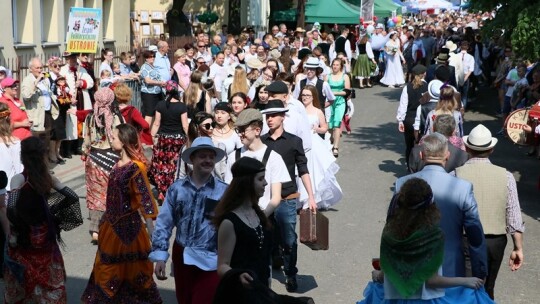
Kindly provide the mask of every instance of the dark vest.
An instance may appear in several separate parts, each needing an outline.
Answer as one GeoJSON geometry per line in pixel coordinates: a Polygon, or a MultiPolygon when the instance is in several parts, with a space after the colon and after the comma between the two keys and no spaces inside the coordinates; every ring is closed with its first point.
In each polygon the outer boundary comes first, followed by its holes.
{"type": "Polygon", "coordinates": [[[426,122],[428,113],[433,110],[434,110],[436,106],[439,103],[435,102],[429,102],[421,105],[421,114],[419,132],[420,136],[423,136],[425,133],[426,122]]]}
{"type": "Polygon", "coordinates": [[[416,115],[417,108],[420,104],[421,95],[427,91],[428,84],[424,81],[421,87],[414,89],[412,83],[407,84],[408,103],[406,112],[405,121],[413,125],[416,115]]]}
{"type": "Polygon", "coordinates": [[[366,44],[358,44],[358,53],[361,54],[366,54],[366,44]]]}
{"type": "Polygon", "coordinates": [[[345,54],[346,54],[345,50],[345,46],[347,39],[344,37],[340,35],[335,41],[335,50],[336,54],[340,53],[341,52],[345,54]]]}

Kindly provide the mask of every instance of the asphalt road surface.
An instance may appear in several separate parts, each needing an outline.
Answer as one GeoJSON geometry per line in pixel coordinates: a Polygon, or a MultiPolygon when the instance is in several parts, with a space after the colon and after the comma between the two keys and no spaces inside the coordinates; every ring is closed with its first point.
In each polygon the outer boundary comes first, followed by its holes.
{"type": "MultiPolygon", "coordinates": [[[[298,292],[292,295],[312,296],[317,303],[354,303],[363,298],[362,293],[371,276],[371,259],[378,256],[381,232],[383,227],[387,208],[396,178],[405,175],[403,136],[397,130],[395,115],[402,89],[391,89],[378,86],[370,89],[358,90],[355,102],[355,113],[352,121],[353,133],[345,136],[340,147],[338,180],[344,192],[344,199],[333,209],[324,212],[330,221],[330,249],[326,251],[313,251],[300,243],[298,249],[298,292]]],[[[540,230],[540,206],[538,188],[540,160],[525,156],[527,149],[512,144],[502,136],[491,159],[494,163],[505,167],[515,175],[518,185],[523,216],[526,226],[524,237],[525,263],[519,271],[512,273],[507,266],[508,258],[512,243],[510,238],[496,287],[496,303],[537,303],[540,296],[540,249],[540,241],[538,237],[540,230]]],[[[87,221],[83,226],[62,235],[67,246],[63,252],[68,279],[67,283],[68,303],[78,303],[90,275],[95,256],[96,246],[91,245],[87,221]]],[[[469,132],[477,123],[483,123],[495,134],[500,128],[501,123],[494,115],[497,107],[494,93],[484,88],[465,116],[465,133],[469,132]]],[[[157,281],[164,303],[176,303],[173,278],[169,277],[166,281],[157,281]]],[[[272,286],[277,293],[286,293],[283,274],[274,271],[272,286]]],[[[77,190],[81,197],[82,211],[87,214],[84,199],[86,190],[82,187],[77,190]]]]}

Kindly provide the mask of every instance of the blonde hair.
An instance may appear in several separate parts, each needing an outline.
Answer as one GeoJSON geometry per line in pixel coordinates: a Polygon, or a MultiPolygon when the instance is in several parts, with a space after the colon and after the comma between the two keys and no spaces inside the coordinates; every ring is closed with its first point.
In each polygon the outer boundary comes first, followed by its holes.
{"type": "Polygon", "coordinates": [[[102,71],[100,75],[101,78],[106,77],[110,77],[112,75],[110,71],[105,69],[105,70],[102,71]]]}
{"type": "Polygon", "coordinates": [[[174,60],[177,61],[178,59],[179,58],[185,55],[186,53],[186,52],[183,48],[179,48],[181,49],[176,50],[174,54],[174,60]]]}
{"type": "Polygon", "coordinates": [[[123,83],[119,83],[115,88],[114,90],[115,96],[118,102],[121,103],[127,103],[131,100],[132,96],[132,91],[127,85],[123,83]]]}
{"type": "Polygon", "coordinates": [[[246,71],[242,68],[238,66],[235,69],[235,71],[232,84],[231,85],[229,92],[230,96],[238,92],[243,92],[241,93],[247,94],[249,90],[249,88],[246,79],[247,78],[246,71]]]}

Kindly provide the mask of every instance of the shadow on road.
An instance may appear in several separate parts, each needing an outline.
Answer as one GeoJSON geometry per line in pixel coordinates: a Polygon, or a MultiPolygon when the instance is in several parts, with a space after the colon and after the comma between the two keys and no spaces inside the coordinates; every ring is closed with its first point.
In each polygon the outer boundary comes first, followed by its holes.
{"type": "MultiPolygon", "coordinates": [[[[80,299],[83,292],[88,282],[88,279],[84,279],[73,277],[68,276],[66,284],[67,298],[68,296],[67,303],[81,303],[80,299]]],[[[170,290],[159,288],[159,280],[155,283],[157,283],[160,295],[164,303],[176,303],[176,296],[174,290],[170,290]]],[[[168,280],[173,279],[172,277],[168,280]]]]}
{"type": "MultiPolygon", "coordinates": [[[[298,290],[294,293],[302,294],[306,293],[319,287],[313,275],[305,275],[297,274],[298,290]]],[[[282,284],[285,284],[286,280],[286,278],[282,271],[278,271],[274,270],[272,272],[272,278],[278,281],[282,284]]],[[[273,282],[274,285],[277,282],[273,282]]]]}

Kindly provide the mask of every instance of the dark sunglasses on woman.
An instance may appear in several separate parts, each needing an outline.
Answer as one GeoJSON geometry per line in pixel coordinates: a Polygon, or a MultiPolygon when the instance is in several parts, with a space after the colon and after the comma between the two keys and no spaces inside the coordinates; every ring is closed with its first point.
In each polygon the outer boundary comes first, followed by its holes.
{"type": "Polygon", "coordinates": [[[200,125],[206,129],[206,130],[210,130],[211,128],[215,128],[216,124],[217,123],[214,122],[210,123],[202,124],[200,125]]]}

